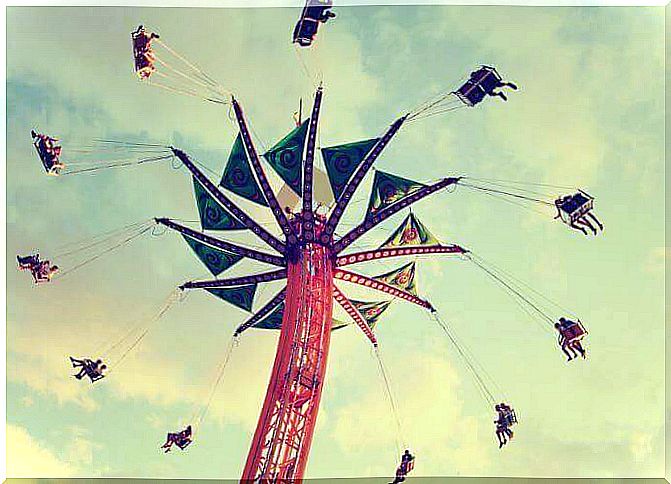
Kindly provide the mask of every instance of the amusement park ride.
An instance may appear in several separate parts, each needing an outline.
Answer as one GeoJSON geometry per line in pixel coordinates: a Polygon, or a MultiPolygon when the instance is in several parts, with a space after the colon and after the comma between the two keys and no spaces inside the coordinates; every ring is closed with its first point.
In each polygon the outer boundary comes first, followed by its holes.
{"type": "MultiPolygon", "coordinates": [[[[460,186],[548,206],[568,225],[587,234],[604,228],[592,213],[593,198],[582,191],[564,197],[541,199],[520,187],[466,177],[446,177],[429,185],[381,171],[375,171],[368,208],[361,222],[339,237],[335,230],[359,186],[388,145],[406,124],[463,107],[473,107],[492,95],[507,100],[501,89],[518,87],[503,80],[495,68],[481,65],[457,90],[439,95],[400,117],[379,137],[318,149],[317,135],[324,92],[322,85],[315,90],[311,115],[265,153],[259,155],[241,104],[199,68],[163,43],[158,35],[140,26],[132,35],[135,70],[143,82],[211,102],[230,105],[238,131],[219,185],[206,176],[201,165],[178,147],[98,139],[102,151],[124,152],[126,160],[106,162],[104,156],[83,164],[63,162],[62,149],[55,138],[32,132],[34,145],[47,174],[60,175],[170,160],[186,168],[192,177],[202,231],[165,217],[132,225],[112,234],[101,250],[112,250],[159,225],[182,235],[191,249],[216,278],[183,283],[179,291],[202,289],[253,314],[234,331],[236,337],[251,327],[280,330],[278,345],[267,391],[240,482],[267,480],[295,480],[303,478],[315,429],[324,382],[332,331],[351,323],[333,320],[334,300],[376,348],[375,324],[390,301],[370,302],[351,300],[339,286],[340,281],[356,284],[413,304],[431,313],[459,350],[459,343],[431,303],[417,294],[414,261],[379,276],[367,276],[350,267],[372,261],[436,254],[469,258],[558,330],[560,346],[569,358],[586,353],[580,342],[587,332],[581,322],[562,318],[558,324],[539,303],[506,276],[460,245],[441,243],[411,211],[379,249],[351,251],[355,242],[388,219],[433,194],[460,186]],[[315,158],[320,150],[335,199],[329,208],[313,202],[315,158]],[[245,211],[227,192],[270,210],[283,235],[275,236],[245,211]],[[301,198],[298,210],[281,205],[263,166],[268,166],[301,198]],[[217,277],[244,258],[274,266],[273,270],[236,277],[217,277]],[[244,231],[256,235],[269,249],[250,248],[210,234],[214,231],[244,231]],[[287,281],[283,288],[258,309],[252,311],[258,285],[273,281],[287,281]]],[[[332,3],[309,0],[295,29],[294,42],[302,46],[312,45],[319,24],[335,16],[329,10],[332,3]]],[[[49,282],[69,272],[58,273],[58,268],[36,254],[18,258],[20,268],[32,272],[36,283],[49,282]]],[[[496,431],[501,447],[512,435],[510,427],[517,422],[514,410],[487,392],[498,415],[496,431]]],[[[71,358],[73,365],[93,382],[103,378],[106,367],[100,360],[71,358]]],[[[191,425],[183,431],[169,434],[163,449],[168,452],[173,444],[183,450],[193,441],[191,425]]],[[[393,482],[401,482],[414,466],[414,457],[406,450],[393,482]]]]}

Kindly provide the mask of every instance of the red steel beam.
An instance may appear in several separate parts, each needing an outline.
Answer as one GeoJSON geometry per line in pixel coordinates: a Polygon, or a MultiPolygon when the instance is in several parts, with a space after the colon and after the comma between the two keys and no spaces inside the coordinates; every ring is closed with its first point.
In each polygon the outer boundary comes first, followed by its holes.
{"type": "Polygon", "coordinates": [[[320,85],[316,91],[314,104],[309,126],[305,156],[305,161],[303,167],[302,206],[302,225],[301,236],[305,241],[310,242],[314,240],[315,232],[314,219],[314,215],[312,207],[313,201],[313,166],[315,150],[317,129],[319,116],[323,93],[323,89],[320,85]]]}
{"type": "Polygon", "coordinates": [[[340,267],[352,264],[366,262],[372,260],[376,260],[395,257],[399,257],[412,255],[435,254],[445,253],[448,254],[464,254],[470,251],[455,244],[445,246],[441,245],[418,247],[408,247],[388,248],[357,252],[342,256],[336,257],[336,266],[340,267]]]}
{"type": "Polygon", "coordinates": [[[434,311],[433,307],[429,302],[403,290],[376,279],[368,277],[363,275],[340,269],[336,269],[334,272],[334,278],[353,283],[379,291],[407,301],[429,310],[434,311]]]}
{"type": "Polygon", "coordinates": [[[442,180],[434,184],[425,186],[414,193],[403,198],[376,213],[372,215],[367,214],[366,219],[360,224],[352,229],[333,245],[333,253],[338,254],[352,243],[391,216],[395,214],[399,211],[434,193],[451,185],[457,184],[461,177],[450,177],[442,180]]]}
{"type": "Polygon", "coordinates": [[[284,481],[293,482],[303,477],[315,427],[326,367],[332,322],[333,276],[333,261],[328,247],[313,243],[307,243],[301,248],[295,261],[290,261],[287,270],[287,286],[282,326],[275,361],[263,406],[240,483],[248,483],[254,481],[273,482],[284,481]]]}
{"type": "Polygon", "coordinates": [[[335,299],[354,321],[364,333],[369,340],[370,340],[374,347],[377,347],[377,340],[372,330],[368,325],[363,317],[356,307],[352,303],[338,288],[334,286],[334,297],[335,299]]]}
{"type": "Polygon", "coordinates": [[[280,266],[284,266],[285,262],[282,257],[269,254],[253,249],[244,247],[219,239],[189,228],[181,224],[175,222],[167,218],[155,218],[156,223],[161,224],[172,230],[176,231],[193,239],[215,248],[221,249],[238,255],[270,264],[280,266]]]}
{"type": "Polygon", "coordinates": [[[185,283],[178,288],[183,289],[217,288],[231,287],[272,281],[286,278],[286,268],[273,271],[251,275],[230,278],[222,279],[205,280],[197,281],[190,281],[185,283]]]}
{"type": "Polygon", "coordinates": [[[269,314],[280,304],[281,304],[285,297],[287,288],[285,287],[252,316],[238,327],[234,332],[234,336],[239,336],[243,332],[256,324],[269,314]]]}
{"type": "Polygon", "coordinates": [[[293,245],[297,243],[297,237],[284,212],[280,206],[264,172],[260,162],[258,154],[254,145],[241,107],[235,98],[232,98],[232,104],[244,146],[250,163],[270,208],[278,224],[282,230],[289,245],[293,245]]]}
{"type": "Polygon", "coordinates": [[[368,171],[394,136],[399,130],[408,116],[405,115],[395,121],[369,152],[346,185],[332,212],[327,221],[326,226],[319,239],[325,244],[329,243],[334,232],[347,206],[359,185],[368,171]]]}
{"type": "Polygon", "coordinates": [[[228,197],[211,182],[194,163],[186,153],[176,148],[171,148],[173,153],[184,165],[201,184],[206,190],[213,197],[236,218],[251,230],[257,236],[274,249],[281,253],[285,253],[285,246],[281,241],[271,234],[241,209],[228,197]]]}

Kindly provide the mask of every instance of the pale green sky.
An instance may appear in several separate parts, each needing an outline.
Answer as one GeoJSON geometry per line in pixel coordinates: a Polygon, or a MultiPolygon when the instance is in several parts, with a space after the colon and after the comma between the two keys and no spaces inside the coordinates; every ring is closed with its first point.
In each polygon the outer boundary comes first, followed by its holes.
{"type": "MultiPolygon", "coordinates": [[[[397,398],[406,440],[417,455],[416,475],[606,476],[658,476],[663,474],[664,375],[663,370],[664,156],[664,14],[661,8],[370,7],[337,9],[338,17],[320,30],[317,48],[302,53],[309,69],[323,74],[325,93],[320,137],[325,146],[376,136],[402,111],[439,91],[451,90],[478,64],[492,64],[521,87],[506,104],[496,100],[404,128],[376,166],[422,182],[453,173],[581,186],[596,196],[596,212],[607,228],[600,238],[585,238],[558,223],[461,189],[417,204],[415,212],[441,240],[468,246],[579,314],[589,328],[589,359],[566,365],[552,335],[542,330],[480,272],[462,260],[435,257],[419,263],[419,290],[437,306],[517,409],[521,420],[513,442],[502,451],[496,447],[492,420],[463,364],[439,329],[416,308],[394,303],[376,330],[397,398]]],[[[166,315],[126,362],[94,388],[69,378],[66,355],[91,353],[138,318],[153,312],[175,285],[207,274],[177,235],[142,240],[48,287],[32,287],[28,277],[8,264],[7,361],[8,475],[42,476],[239,477],[262,402],[274,354],[277,332],[245,332],[205,422],[188,453],[163,456],[158,448],[166,432],[184,423],[203,400],[230,335],[246,314],[205,294],[194,294],[166,315]]],[[[224,108],[140,85],[132,73],[129,32],[142,22],[158,30],[163,39],[236,93],[260,138],[268,144],[287,133],[299,96],[310,100],[313,90],[289,41],[298,9],[8,8],[7,13],[7,258],[37,247],[47,256],[51,247],[154,216],[196,218],[190,177],[165,165],[98,175],[47,179],[34,156],[28,133],[33,126],[66,140],[115,135],[175,143],[219,173],[236,134],[224,108]]],[[[397,460],[391,414],[368,342],[353,326],[334,334],[325,389],[307,477],[382,476],[392,474],[397,460]]],[[[383,239],[381,232],[363,242],[371,246],[383,239]]],[[[367,182],[357,197],[367,199],[367,182]]]]}

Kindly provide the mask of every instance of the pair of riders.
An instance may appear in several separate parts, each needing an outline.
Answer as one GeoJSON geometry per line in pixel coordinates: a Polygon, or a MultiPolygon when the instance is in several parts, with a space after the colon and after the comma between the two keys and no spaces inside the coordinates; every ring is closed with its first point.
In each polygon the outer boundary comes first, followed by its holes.
{"type": "Polygon", "coordinates": [[[499,448],[501,448],[513,438],[513,431],[509,428],[517,422],[517,418],[515,414],[514,409],[503,402],[494,406],[499,418],[493,422],[496,424],[496,433],[499,443],[499,448]]]}
{"type": "Polygon", "coordinates": [[[507,96],[502,91],[496,90],[505,87],[509,87],[514,90],[518,89],[517,85],[511,82],[504,82],[493,67],[483,66],[483,67],[475,71],[470,74],[470,80],[480,86],[487,95],[495,97],[500,97],[502,100],[507,101],[507,96]]]}
{"type": "Polygon", "coordinates": [[[308,0],[299,20],[294,29],[293,36],[293,42],[305,47],[310,46],[314,40],[320,23],[326,23],[330,18],[334,18],[336,14],[330,11],[333,3],[329,0],[308,0]]]}
{"type": "Polygon", "coordinates": [[[156,71],[155,63],[156,57],[151,46],[153,40],[161,37],[155,33],[148,34],[141,24],[136,31],[132,32],[133,49],[135,65],[135,71],[141,79],[148,79],[152,73],[156,71]]]}
{"type": "Polygon", "coordinates": [[[584,235],[588,235],[587,228],[596,236],[598,232],[597,228],[603,232],[604,226],[592,212],[592,198],[580,190],[577,194],[562,196],[556,199],[554,203],[557,210],[557,214],[554,219],[560,218],[572,228],[581,231],[584,235]],[[596,224],[596,228],[590,221],[590,220],[596,224]]]}
{"type": "Polygon", "coordinates": [[[500,89],[508,87],[514,90],[518,89],[517,85],[511,82],[505,82],[493,66],[482,66],[481,68],[471,73],[469,78],[455,93],[462,101],[471,106],[473,106],[483,101],[486,96],[498,97],[507,102],[507,96],[500,89]]]}
{"type": "Polygon", "coordinates": [[[36,284],[50,282],[52,277],[58,272],[59,268],[55,265],[51,265],[50,261],[40,261],[38,254],[21,257],[17,255],[17,259],[20,270],[30,270],[36,284]]]}
{"type": "Polygon", "coordinates": [[[50,175],[57,176],[66,167],[62,162],[61,164],[60,158],[62,147],[57,144],[58,138],[53,138],[35,131],[31,129],[31,134],[33,141],[35,147],[46,171],[50,175]]]}
{"type": "Polygon", "coordinates": [[[91,383],[93,383],[105,377],[103,373],[107,367],[100,358],[95,361],[88,359],[76,359],[70,356],[70,360],[72,364],[73,368],[79,368],[79,372],[73,376],[79,380],[80,380],[86,376],[90,377],[91,383]]]}
{"type": "Polygon", "coordinates": [[[182,431],[174,433],[168,433],[166,441],[160,449],[165,449],[164,453],[170,452],[173,444],[182,450],[183,450],[189,445],[193,442],[193,434],[191,424],[182,431]]]}
{"type": "Polygon", "coordinates": [[[559,334],[558,337],[558,342],[562,350],[567,355],[569,361],[577,357],[579,353],[582,358],[586,358],[586,350],[582,347],[581,340],[586,333],[585,329],[579,321],[577,322],[569,320],[563,317],[559,317],[559,322],[554,325],[559,334]]]}

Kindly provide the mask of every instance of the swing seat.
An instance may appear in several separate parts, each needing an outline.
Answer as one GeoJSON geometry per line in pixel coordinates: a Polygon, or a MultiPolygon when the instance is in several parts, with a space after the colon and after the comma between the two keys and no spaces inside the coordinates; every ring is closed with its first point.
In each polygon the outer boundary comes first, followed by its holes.
{"type": "MultiPolygon", "coordinates": [[[[93,383],[105,377],[100,368],[105,365],[101,362],[98,368],[94,367],[94,362],[89,359],[84,359],[84,369],[86,374],[90,379],[92,383],[93,383]]],[[[73,367],[75,364],[73,360],[73,367]]]]}
{"type": "Polygon", "coordinates": [[[566,327],[563,331],[564,336],[568,342],[578,340],[583,338],[587,333],[587,332],[582,323],[578,322],[574,322],[566,327]]]}
{"type": "Polygon", "coordinates": [[[504,413],[504,420],[507,426],[510,427],[518,423],[516,415],[514,409],[504,413]]]}
{"type": "Polygon", "coordinates": [[[293,37],[293,42],[298,44],[303,47],[307,47],[311,45],[317,33],[320,22],[324,23],[330,18],[335,17],[334,13],[329,11],[332,6],[332,0],[307,0],[306,5],[303,9],[301,16],[294,30],[293,37]]]}
{"type": "Polygon", "coordinates": [[[472,107],[481,102],[486,96],[486,92],[476,83],[470,80],[465,83],[456,91],[454,93],[463,103],[470,107],[472,107]]]}
{"type": "Polygon", "coordinates": [[[193,441],[189,438],[190,439],[179,440],[176,442],[174,443],[182,450],[183,450],[190,445],[193,441]]]}
{"type": "Polygon", "coordinates": [[[470,79],[463,84],[454,94],[465,104],[472,107],[479,103],[489,94],[502,82],[502,78],[498,73],[495,68],[487,66],[483,66],[470,74],[470,79]]]}
{"type": "Polygon", "coordinates": [[[414,469],[414,456],[412,459],[406,462],[402,462],[400,466],[398,468],[396,473],[397,477],[404,477],[414,469]]]}
{"type": "Polygon", "coordinates": [[[137,30],[131,33],[135,71],[141,77],[148,77],[154,69],[153,54],[150,43],[153,38],[159,38],[159,36],[153,33],[148,35],[146,31],[141,25],[137,30]]]}
{"type": "Polygon", "coordinates": [[[584,216],[593,209],[593,204],[594,198],[582,191],[579,192],[571,196],[564,202],[559,205],[559,211],[562,221],[567,224],[572,224],[584,216]]]}
{"type": "Polygon", "coordinates": [[[34,145],[45,170],[47,173],[51,172],[55,165],[60,165],[59,157],[61,146],[54,146],[52,150],[48,148],[44,139],[41,138],[35,142],[34,145]]]}
{"type": "Polygon", "coordinates": [[[97,381],[105,377],[106,376],[101,373],[100,373],[94,372],[96,373],[87,373],[92,383],[97,381]]]}
{"type": "Polygon", "coordinates": [[[470,80],[477,83],[486,93],[490,93],[504,81],[494,67],[482,65],[481,68],[471,74],[470,80]]]}
{"type": "Polygon", "coordinates": [[[173,444],[182,450],[186,449],[191,443],[193,443],[191,426],[189,425],[185,430],[178,432],[172,433],[168,433],[167,436],[166,443],[161,447],[169,449],[170,445],[173,444]]]}
{"type": "Polygon", "coordinates": [[[31,270],[40,263],[38,256],[34,255],[24,256],[26,257],[17,256],[18,265],[20,270],[31,270]]]}

